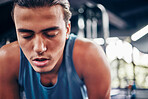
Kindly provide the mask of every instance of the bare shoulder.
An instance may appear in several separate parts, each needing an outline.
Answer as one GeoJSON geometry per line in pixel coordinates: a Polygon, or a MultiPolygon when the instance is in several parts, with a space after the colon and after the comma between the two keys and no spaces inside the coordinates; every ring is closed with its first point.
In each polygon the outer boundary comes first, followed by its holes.
{"type": "Polygon", "coordinates": [[[3,73],[7,72],[7,76],[18,76],[19,67],[20,59],[20,55],[19,46],[16,40],[15,42],[5,45],[1,48],[0,49],[0,64],[1,62],[0,66],[0,70],[1,74],[3,71],[3,73]]]}
{"type": "MultiPolygon", "coordinates": [[[[89,64],[91,64],[91,68],[92,67],[102,67],[102,65],[100,64],[104,63],[103,67],[104,65],[107,69],[109,65],[106,59],[107,59],[105,54],[101,46],[98,45],[92,41],[88,39],[83,38],[79,38],[77,39],[76,40],[74,47],[73,57],[76,68],[78,65],[80,69],[81,66],[83,69],[84,70],[83,66],[86,65],[85,67],[87,70],[86,66],[89,64]],[[97,64],[98,65],[93,65],[93,64],[97,64]]],[[[90,67],[90,66],[88,67],[89,69],[90,67]]]]}
{"type": "Polygon", "coordinates": [[[17,42],[13,42],[15,43],[8,44],[4,46],[1,48],[0,49],[0,87],[1,85],[0,90],[0,98],[3,99],[19,99],[19,87],[18,83],[19,61],[20,61],[19,58],[19,47],[17,42]]]}
{"type": "Polygon", "coordinates": [[[89,99],[109,99],[110,87],[110,73],[109,64],[107,60],[106,56],[101,46],[98,45],[92,41],[88,40],[89,39],[85,39],[77,38],[74,46],[73,59],[76,70],[78,74],[81,79],[84,79],[84,81],[88,90],[88,93],[89,99]]]}
{"type": "Polygon", "coordinates": [[[94,42],[88,39],[84,38],[77,38],[75,43],[75,47],[73,48],[75,48],[75,52],[81,55],[82,53],[83,55],[82,55],[84,59],[84,54],[85,56],[89,56],[90,54],[93,55],[91,54],[96,54],[100,56],[100,55],[103,56],[105,55],[103,50],[101,46],[98,45],[94,42]]]}

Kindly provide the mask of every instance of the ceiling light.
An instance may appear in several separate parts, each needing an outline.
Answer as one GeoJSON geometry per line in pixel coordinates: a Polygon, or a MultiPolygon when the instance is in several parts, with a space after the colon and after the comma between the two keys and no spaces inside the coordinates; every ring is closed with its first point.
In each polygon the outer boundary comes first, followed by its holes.
{"type": "Polygon", "coordinates": [[[135,33],[131,36],[131,39],[134,41],[136,41],[148,33],[148,25],[146,25],[146,26],[135,33]]]}

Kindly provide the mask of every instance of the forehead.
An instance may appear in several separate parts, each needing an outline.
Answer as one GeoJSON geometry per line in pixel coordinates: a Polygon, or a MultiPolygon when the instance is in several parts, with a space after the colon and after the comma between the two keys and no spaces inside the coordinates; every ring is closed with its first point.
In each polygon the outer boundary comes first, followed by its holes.
{"type": "Polygon", "coordinates": [[[14,9],[14,21],[16,29],[16,30],[20,28],[23,28],[33,30],[37,32],[48,27],[52,27],[57,26],[60,28],[64,28],[62,27],[65,26],[64,16],[63,12],[63,8],[59,5],[53,5],[55,6],[47,7],[31,8],[27,8],[16,6],[14,9]]]}
{"type": "Polygon", "coordinates": [[[18,19],[21,20],[19,19],[24,20],[33,20],[34,18],[38,19],[37,18],[47,19],[51,19],[57,17],[57,18],[61,18],[62,17],[63,19],[63,10],[61,6],[60,5],[56,5],[48,7],[41,7],[31,8],[21,7],[17,5],[16,5],[14,9],[14,21],[17,21],[18,19]]]}

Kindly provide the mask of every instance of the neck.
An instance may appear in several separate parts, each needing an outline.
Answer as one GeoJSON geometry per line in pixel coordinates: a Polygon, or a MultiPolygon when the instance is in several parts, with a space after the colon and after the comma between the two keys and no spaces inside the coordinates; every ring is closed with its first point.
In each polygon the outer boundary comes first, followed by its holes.
{"type": "Polygon", "coordinates": [[[49,87],[54,85],[55,84],[56,84],[58,76],[59,69],[62,63],[63,59],[63,54],[61,57],[55,66],[55,67],[52,71],[44,73],[42,73],[40,74],[41,80],[41,82],[44,86],[49,87]]]}
{"type": "Polygon", "coordinates": [[[49,75],[41,75],[41,83],[44,85],[42,86],[50,87],[56,84],[58,76],[58,74],[51,74],[49,75]]]}

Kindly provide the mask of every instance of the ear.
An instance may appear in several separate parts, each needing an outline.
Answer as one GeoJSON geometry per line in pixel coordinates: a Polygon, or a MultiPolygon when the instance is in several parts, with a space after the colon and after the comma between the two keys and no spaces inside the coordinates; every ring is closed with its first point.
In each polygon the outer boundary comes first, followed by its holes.
{"type": "Polygon", "coordinates": [[[67,26],[66,39],[70,38],[69,37],[69,35],[71,31],[71,22],[69,21],[67,25],[67,26]]]}

